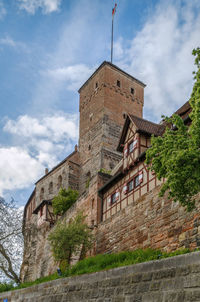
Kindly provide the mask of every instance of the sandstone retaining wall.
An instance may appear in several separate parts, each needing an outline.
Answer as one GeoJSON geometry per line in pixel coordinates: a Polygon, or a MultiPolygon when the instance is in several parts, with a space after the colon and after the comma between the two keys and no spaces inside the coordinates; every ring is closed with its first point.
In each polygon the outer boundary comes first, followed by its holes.
{"type": "Polygon", "coordinates": [[[162,260],[154,261],[123,267],[101,272],[74,277],[64,278],[34,286],[29,288],[0,294],[0,302],[7,298],[9,302],[62,302],[66,301],[73,302],[85,302],[138,302],[169,302],[200,301],[200,252],[196,252],[190,254],[178,256],[162,260]]]}

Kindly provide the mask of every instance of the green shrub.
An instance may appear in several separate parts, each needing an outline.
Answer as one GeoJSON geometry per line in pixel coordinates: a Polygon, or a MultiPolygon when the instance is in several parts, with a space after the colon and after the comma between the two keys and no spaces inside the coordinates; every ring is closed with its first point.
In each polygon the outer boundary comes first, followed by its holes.
{"type": "Polygon", "coordinates": [[[93,237],[89,228],[85,222],[84,223],[85,217],[81,212],[69,223],[59,221],[54,229],[47,238],[50,242],[53,254],[55,260],[61,262],[66,261],[67,265],[69,265],[71,260],[72,255],[80,253],[80,259],[83,259],[87,251],[91,246],[93,237]]]}
{"type": "Polygon", "coordinates": [[[3,292],[12,290],[14,287],[13,283],[0,283],[0,293],[3,292]]]}
{"type": "Polygon", "coordinates": [[[78,197],[78,192],[75,190],[70,189],[72,188],[64,189],[66,188],[61,188],[59,191],[58,195],[53,198],[52,203],[53,211],[55,215],[62,215],[74,204],[78,197]]]}

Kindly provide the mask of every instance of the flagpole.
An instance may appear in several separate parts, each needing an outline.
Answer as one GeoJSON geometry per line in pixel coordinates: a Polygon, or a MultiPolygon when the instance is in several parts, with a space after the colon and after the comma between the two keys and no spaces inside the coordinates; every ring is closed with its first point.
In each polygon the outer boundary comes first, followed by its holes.
{"type": "Polygon", "coordinates": [[[113,56],[113,19],[114,19],[112,15],[112,26],[111,39],[111,62],[112,64],[113,56]]]}

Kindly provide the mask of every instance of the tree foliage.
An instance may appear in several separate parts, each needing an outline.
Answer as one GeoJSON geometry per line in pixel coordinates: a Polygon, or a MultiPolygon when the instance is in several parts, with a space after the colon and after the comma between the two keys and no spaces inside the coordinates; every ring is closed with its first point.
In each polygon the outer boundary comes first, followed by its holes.
{"type": "Polygon", "coordinates": [[[74,204],[78,197],[78,192],[75,190],[70,189],[72,188],[64,189],[66,188],[61,188],[59,191],[58,195],[54,197],[52,201],[53,211],[55,215],[60,214],[58,215],[62,215],[74,204]]]}
{"type": "Polygon", "coordinates": [[[81,212],[68,224],[65,222],[58,221],[58,222],[55,228],[48,237],[52,248],[53,255],[56,261],[66,261],[69,266],[71,259],[73,254],[80,254],[80,259],[83,259],[86,253],[91,246],[93,237],[91,231],[88,226],[85,222],[85,217],[81,212]]]}
{"type": "Polygon", "coordinates": [[[197,71],[194,74],[195,83],[194,84],[193,89],[189,103],[192,109],[190,116],[191,122],[190,126],[186,126],[180,116],[174,114],[171,118],[165,117],[165,121],[167,125],[165,133],[162,137],[152,137],[151,142],[152,147],[148,149],[146,153],[146,163],[150,165],[151,169],[155,172],[158,179],[165,178],[165,181],[160,190],[160,196],[163,196],[168,189],[168,197],[173,199],[174,201],[178,201],[190,211],[195,207],[195,196],[200,190],[200,48],[198,48],[193,51],[193,55],[196,56],[195,63],[197,67],[197,71]]]}
{"type": "Polygon", "coordinates": [[[0,280],[5,280],[10,279],[16,283],[20,283],[19,272],[21,264],[23,251],[23,247],[22,224],[22,211],[16,208],[14,200],[10,202],[6,202],[3,198],[0,197],[0,280]]]}

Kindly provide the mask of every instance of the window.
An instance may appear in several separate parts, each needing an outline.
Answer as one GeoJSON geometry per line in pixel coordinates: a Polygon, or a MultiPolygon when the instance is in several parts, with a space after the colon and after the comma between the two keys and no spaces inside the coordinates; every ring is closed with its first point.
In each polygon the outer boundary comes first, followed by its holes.
{"type": "Polygon", "coordinates": [[[119,198],[119,192],[115,192],[115,193],[111,195],[111,204],[114,204],[116,201],[117,203],[117,201],[119,198]]]}
{"type": "Polygon", "coordinates": [[[118,79],[117,81],[117,86],[120,87],[121,85],[120,81],[118,79]]]}
{"type": "Polygon", "coordinates": [[[41,188],[40,193],[40,200],[43,200],[44,198],[44,188],[41,188]]]}
{"type": "Polygon", "coordinates": [[[133,151],[137,146],[137,139],[135,139],[135,140],[130,143],[129,142],[128,149],[128,154],[132,152],[133,152],[133,151]]]}
{"type": "Polygon", "coordinates": [[[133,152],[134,148],[133,140],[128,146],[128,153],[129,153],[133,152]]]}
{"type": "Polygon", "coordinates": [[[131,88],[131,94],[134,94],[134,88],[131,88]]]}
{"type": "Polygon", "coordinates": [[[59,190],[62,185],[62,178],[61,174],[58,178],[58,182],[57,187],[59,190]]]}
{"type": "Polygon", "coordinates": [[[133,178],[127,185],[128,192],[132,191],[134,187],[134,185],[133,178]]]}
{"type": "Polygon", "coordinates": [[[140,182],[139,175],[137,175],[134,179],[134,185],[135,187],[139,186],[140,182]]]}
{"type": "Polygon", "coordinates": [[[96,82],[95,87],[96,88],[98,88],[98,82],[96,82]]]}
{"type": "Polygon", "coordinates": [[[89,145],[88,148],[88,150],[91,150],[91,145],[89,145]]]}
{"type": "Polygon", "coordinates": [[[49,185],[49,194],[52,194],[53,192],[53,182],[50,182],[49,185]]]}

